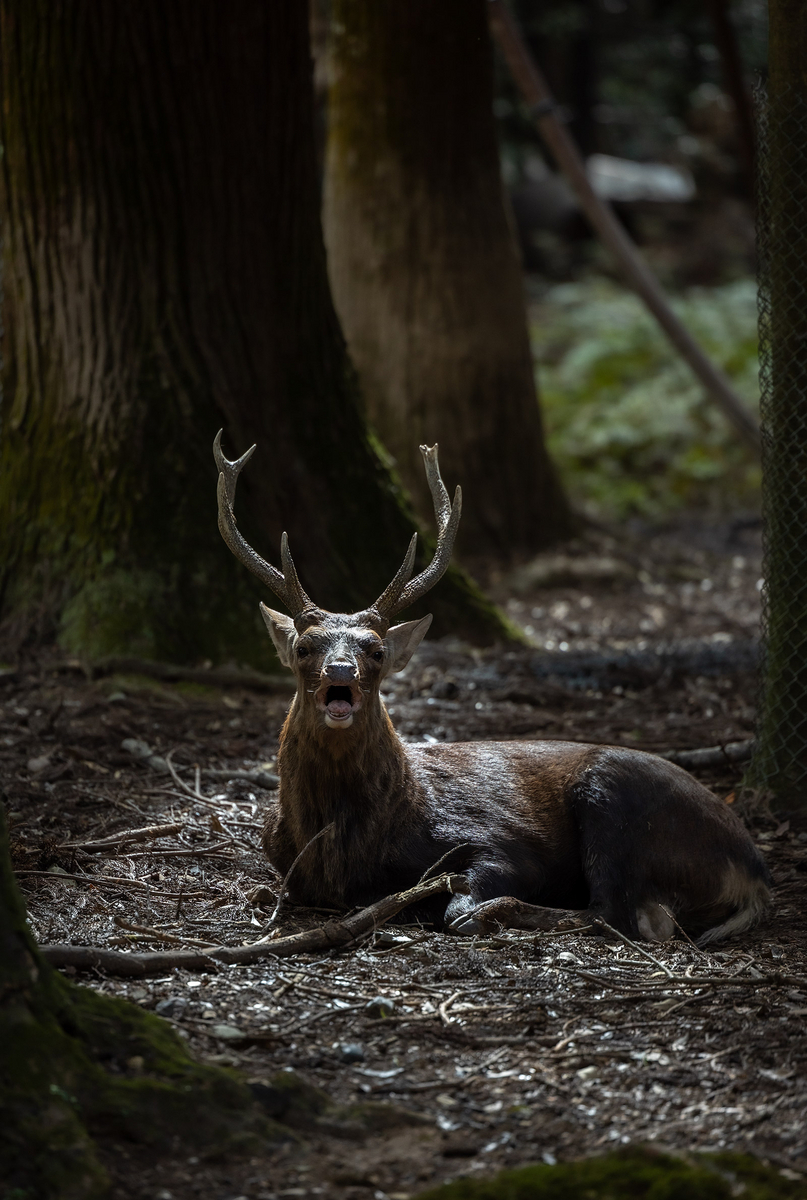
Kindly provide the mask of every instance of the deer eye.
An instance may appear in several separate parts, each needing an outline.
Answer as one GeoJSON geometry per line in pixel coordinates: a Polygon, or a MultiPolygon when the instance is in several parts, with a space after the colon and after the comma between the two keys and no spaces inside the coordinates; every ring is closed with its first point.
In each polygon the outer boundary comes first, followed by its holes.
{"type": "Polygon", "coordinates": [[[377,650],[370,655],[375,661],[379,662],[383,660],[384,654],[383,650],[377,650]]]}
{"type": "Polygon", "coordinates": [[[310,652],[306,646],[302,645],[298,646],[296,651],[298,658],[304,658],[308,656],[310,652]]]}

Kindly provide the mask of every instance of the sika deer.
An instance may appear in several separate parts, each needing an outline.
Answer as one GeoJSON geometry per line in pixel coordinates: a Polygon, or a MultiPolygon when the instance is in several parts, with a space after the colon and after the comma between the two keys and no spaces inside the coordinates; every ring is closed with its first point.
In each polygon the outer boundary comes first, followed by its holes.
{"type": "Polygon", "coordinates": [[[356,905],[411,886],[444,856],[467,873],[471,894],[437,901],[430,915],[460,933],[476,932],[494,920],[530,928],[553,928],[565,917],[599,917],[626,935],[660,941],[672,936],[676,920],[704,944],[748,929],[765,913],[770,899],[768,871],[748,834],[733,812],[679,767],[648,754],[624,748],[548,741],[404,745],[396,734],[379,692],[384,677],[403,669],[428,630],[431,616],[392,626],[392,618],[434,586],[448,566],[462,506],[459,487],[451,504],[439,473],[436,447],[421,447],[440,532],[434,561],[412,580],[416,534],[398,573],[374,605],[355,614],[334,614],[318,608],[302,590],[284,533],[281,544],[282,574],[259,557],[239,534],[232,508],[237,478],[255,446],[233,463],[223,458],[219,435],[213,449],[220,472],[218,486],[219,528],[231,551],[280,598],[293,616],[260,607],[281,661],[294,672],[298,685],[281,736],[279,801],[262,838],[268,857],[283,875],[305,846],[291,883],[292,897],[309,904],[356,905]],[[332,824],[329,835],[311,839],[332,824]]]}

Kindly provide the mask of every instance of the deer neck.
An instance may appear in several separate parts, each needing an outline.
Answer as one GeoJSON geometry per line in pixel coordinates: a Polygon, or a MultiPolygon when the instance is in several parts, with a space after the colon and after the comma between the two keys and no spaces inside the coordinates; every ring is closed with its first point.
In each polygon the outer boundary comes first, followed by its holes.
{"type": "Polygon", "coordinates": [[[379,696],[371,697],[360,717],[350,729],[334,730],[324,726],[319,715],[303,702],[298,693],[293,701],[281,734],[278,767],[281,774],[280,804],[284,813],[304,835],[311,836],[330,822],[351,823],[356,819],[373,822],[383,817],[391,805],[406,789],[409,778],[409,767],[404,746],[394,729],[386,708],[379,696]]]}

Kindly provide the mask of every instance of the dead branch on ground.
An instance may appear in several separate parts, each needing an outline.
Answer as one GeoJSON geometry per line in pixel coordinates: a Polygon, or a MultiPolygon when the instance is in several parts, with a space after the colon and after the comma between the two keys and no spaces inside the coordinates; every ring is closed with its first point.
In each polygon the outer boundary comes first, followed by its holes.
{"type": "Polygon", "coordinates": [[[468,894],[469,886],[464,876],[445,874],[378,901],[355,914],[342,919],[329,921],[317,928],[269,941],[234,947],[219,946],[202,953],[191,951],[129,953],[98,948],[57,944],[40,946],[40,952],[53,967],[72,967],[77,970],[101,969],[112,975],[142,976],[163,973],[176,967],[192,970],[210,970],[216,963],[233,964],[251,963],[263,958],[282,958],[305,953],[317,953],[348,946],[412,905],[420,903],[442,892],[468,894]]]}

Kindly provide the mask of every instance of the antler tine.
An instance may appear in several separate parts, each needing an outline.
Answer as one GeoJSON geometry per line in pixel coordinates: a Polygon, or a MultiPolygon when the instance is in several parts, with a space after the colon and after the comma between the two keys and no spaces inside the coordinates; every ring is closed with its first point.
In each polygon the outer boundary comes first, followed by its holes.
{"type": "MultiPolygon", "coordinates": [[[[388,617],[393,616],[429,591],[444,574],[449,564],[461,515],[462,494],[459,485],[451,502],[440,474],[438,459],[438,447],[436,443],[433,447],[420,446],[434,507],[438,530],[438,543],[432,562],[409,583],[402,578],[398,595],[391,594],[402,572],[401,571],[384,594],[391,593],[383,614],[388,617]]],[[[414,538],[409,553],[414,554],[414,538]]],[[[376,606],[381,611],[379,600],[376,606]]]]}
{"type": "Polygon", "coordinates": [[[392,614],[403,590],[410,580],[414,564],[418,536],[416,532],[411,540],[403,562],[396,575],[388,586],[372,607],[382,616],[386,617],[392,614]]]}
{"type": "MultiPolygon", "coordinates": [[[[226,460],[221,449],[222,429],[215,438],[213,449],[215,461],[220,471],[217,488],[218,510],[218,528],[225,542],[235,557],[263,582],[280,598],[294,616],[298,615],[310,602],[300,585],[292,562],[289,580],[254,551],[239,532],[233,509],[237,480],[240,472],[255,450],[255,444],[235,461],[226,460]]],[[[286,543],[286,554],[291,561],[286,543]]],[[[285,533],[282,538],[287,542],[285,533]]]]}
{"type": "Polygon", "coordinates": [[[283,576],[288,590],[294,597],[294,604],[293,615],[297,615],[307,608],[312,606],[312,602],[301,586],[289,547],[287,533],[283,532],[281,539],[281,563],[283,571],[283,576]]]}
{"type": "Polygon", "coordinates": [[[450,520],[452,513],[452,505],[440,473],[438,458],[438,444],[430,447],[421,444],[419,448],[424,460],[427,479],[433,502],[438,528],[438,537],[443,536],[450,520]]]}

